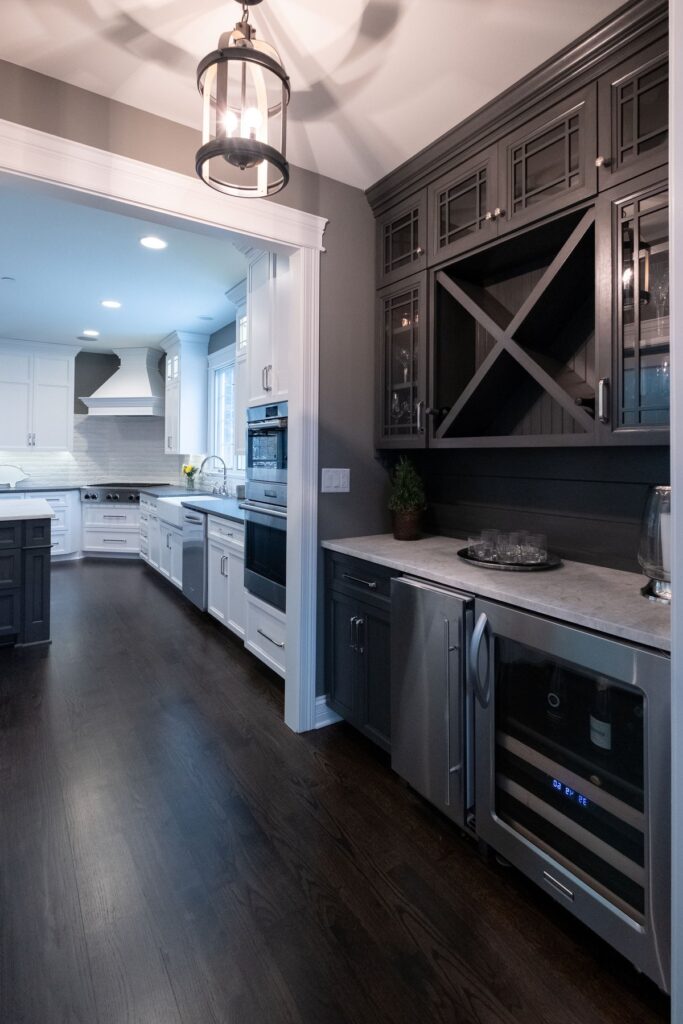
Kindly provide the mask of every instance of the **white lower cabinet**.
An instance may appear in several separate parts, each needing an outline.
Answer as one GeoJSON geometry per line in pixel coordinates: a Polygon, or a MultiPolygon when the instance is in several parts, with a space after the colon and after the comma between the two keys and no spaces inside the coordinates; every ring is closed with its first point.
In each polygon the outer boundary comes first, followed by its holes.
{"type": "Polygon", "coordinates": [[[284,613],[247,592],[246,597],[246,634],[245,645],[247,649],[283,678],[286,676],[286,617],[284,613]]]}
{"type": "Polygon", "coordinates": [[[91,505],[83,509],[82,549],[84,553],[107,553],[138,554],[140,547],[139,523],[140,517],[140,509],[108,503],[104,505],[91,505]]]}
{"type": "Polygon", "coordinates": [[[244,582],[244,527],[216,517],[209,516],[207,526],[207,610],[219,621],[239,636],[244,639],[246,612],[244,582]]]}
{"type": "Polygon", "coordinates": [[[81,548],[81,513],[80,496],[78,491],[45,491],[41,492],[27,492],[27,497],[44,499],[49,503],[55,514],[51,524],[51,531],[52,557],[76,554],[81,548]]]}
{"type": "Polygon", "coordinates": [[[160,541],[158,563],[159,572],[173,583],[177,588],[182,589],[182,531],[176,527],[162,521],[159,526],[160,541]]]}

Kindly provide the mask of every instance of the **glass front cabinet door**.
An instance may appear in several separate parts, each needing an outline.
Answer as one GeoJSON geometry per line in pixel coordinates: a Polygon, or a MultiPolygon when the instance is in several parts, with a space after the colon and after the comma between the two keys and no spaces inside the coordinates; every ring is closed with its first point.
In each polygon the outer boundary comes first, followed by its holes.
{"type": "Polygon", "coordinates": [[[496,219],[499,234],[591,196],[597,191],[596,144],[596,92],[594,84],[573,95],[503,139],[499,145],[499,206],[496,219]]]}
{"type": "Polygon", "coordinates": [[[633,181],[630,189],[613,190],[603,208],[602,245],[608,245],[607,231],[611,233],[612,257],[612,302],[606,295],[599,299],[603,337],[597,413],[603,427],[625,440],[667,444],[670,419],[669,254],[669,202],[667,181],[661,181],[646,188],[636,187],[645,181],[641,178],[633,181]]]}
{"type": "Polygon", "coordinates": [[[425,416],[426,408],[426,320],[425,311],[426,273],[413,276],[398,284],[382,290],[378,293],[377,358],[378,403],[377,416],[377,447],[382,448],[409,448],[424,447],[426,443],[425,416]]]}
{"type": "Polygon", "coordinates": [[[497,217],[499,213],[497,198],[497,149],[494,145],[471,160],[459,165],[429,188],[429,209],[431,260],[437,262],[452,257],[493,239],[497,233],[497,217]]]}
{"type": "Polygon", "coordinates": [[[599,151],[597,159],[600,190],[607,188],[654,168],[665,165],[668,159],[668,62],[667,42],[664,40],[635,55],[601,78],[599,84],[599,151]]]}
{"type": "Polygon", "coordinates": [[[427,240],[426,193],[422,192],[409,200],[393,208],[377,221],[377,286],[387,285],[427,268],[427,240]]]}

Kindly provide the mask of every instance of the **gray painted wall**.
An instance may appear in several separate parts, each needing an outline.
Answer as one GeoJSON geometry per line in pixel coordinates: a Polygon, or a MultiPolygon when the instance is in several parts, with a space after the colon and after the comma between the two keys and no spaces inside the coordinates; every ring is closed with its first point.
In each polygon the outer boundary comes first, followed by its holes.
{"type": "Polygon", "coordinates": [[[211,354],[230,345],[235,343],[236,333],[236,322],[234,321],[210,335],[208,353],[211,354]]]}
{"type": "Polygon", "coordinates": [[[74,375],[75,387],[74,410],[75,414],[87,414],[88,410],[85,404],[79,400],[81,396],[90,396],[107,380],[111,377],[118,367],[120,362],[119,358],[112,354],[101,353],[79,352],[75,360],[74,375]]]}

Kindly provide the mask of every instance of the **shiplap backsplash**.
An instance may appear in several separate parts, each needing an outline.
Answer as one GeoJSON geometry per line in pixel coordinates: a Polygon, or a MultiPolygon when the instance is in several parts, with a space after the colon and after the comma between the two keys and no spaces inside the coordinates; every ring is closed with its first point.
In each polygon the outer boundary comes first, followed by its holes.
{"type": "Polygon", "coordinates": [[[39,483],[51,486],[68,486],[102,482],[180,483],[183,456],[164,455],[164,417],[97,417],[85,415],[74,415],[74,449],[72,453],[60,452],[34,452],[0,451],[0,463],[17,465],[39,483]]]}

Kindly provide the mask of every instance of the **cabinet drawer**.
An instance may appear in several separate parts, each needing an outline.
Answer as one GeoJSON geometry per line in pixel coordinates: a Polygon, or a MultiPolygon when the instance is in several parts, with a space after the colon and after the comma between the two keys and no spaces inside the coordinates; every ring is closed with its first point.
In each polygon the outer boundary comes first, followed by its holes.
{"type": "Polygon", "coordinates": [[[61,555],[71,553],[71,549],[69,545],[67,545],[66,535],[62,533],[55,535],[53,531],[51,546],[51,552],[52,556],[61,555]]]}
{"type": "Polygon", "coordinates": [[[142,495],[140,496],[140,511],[147,514],[155,512],[157,506],[156,499],[142,495]]]}
{"type": "Polygon", "coordinates": [[[8,550],[0,551],[0,591],[17,588],[21,585],[21,549],[8,550]]]}
{"type": "Polygon", "coordinates": [[[36,500],[39,498],[48,502],[55,510],[60,509],[66,509],[68,502],[68,497],[66,492],[59,492],[47,491],[45,492],[32,492],[26,496],[36,500]]]}
{"type": "Polygon", "coordinates": [[[21,522],[6,522],[0,524],[0,549],[17,548],[21,546],[21,522]]]}
{"type": "Polygon", "coordinates": [[[101,528],[103,529],[87,528],[83,530],[83,551],[115,552],[120,551],[134,553],[138,553],[140,546],[140,540],[138,532],[101,528]]]}
{"type": "Polygon", "coordinates": [[[236,546],[244,547],[244,541],[245,529],[243,525],[216,517],[209,516],[207,524],[207,533],[209,538],[224,541],[236,546]]]}
{"type": "Polygon", "coordinates": [[[365,599],[372,596],[390,599],[390,582],[392,577],[399,575],[397,571],[350,557],[334,555],[329,556],[328,570],[330,583],[337,589],[342,589],[347,593],[356,595],[365,599]]]}
{"type": "Polygon", "coordinates": [[[26,521],[24,525],[23,541],[25,548],[30,548],[50,546],[51,542],[51,524],[52,520],[48,519],[42,520],[32,520],[26,521]]]}
{"type": "Polygon", "coordinates": [[[122,529],[138,530],[140,521],[140,511],[136,508],[106,505],[98,507],[90,506],[84,509],[84,527],[104,527],[117,530],[122,529]]]}
{"type": "Polygon", "coordinates": [[[246,626],[245,647],[284,679],[286,672],[286,616],[278,610],[247,593],[246,626]]]}

